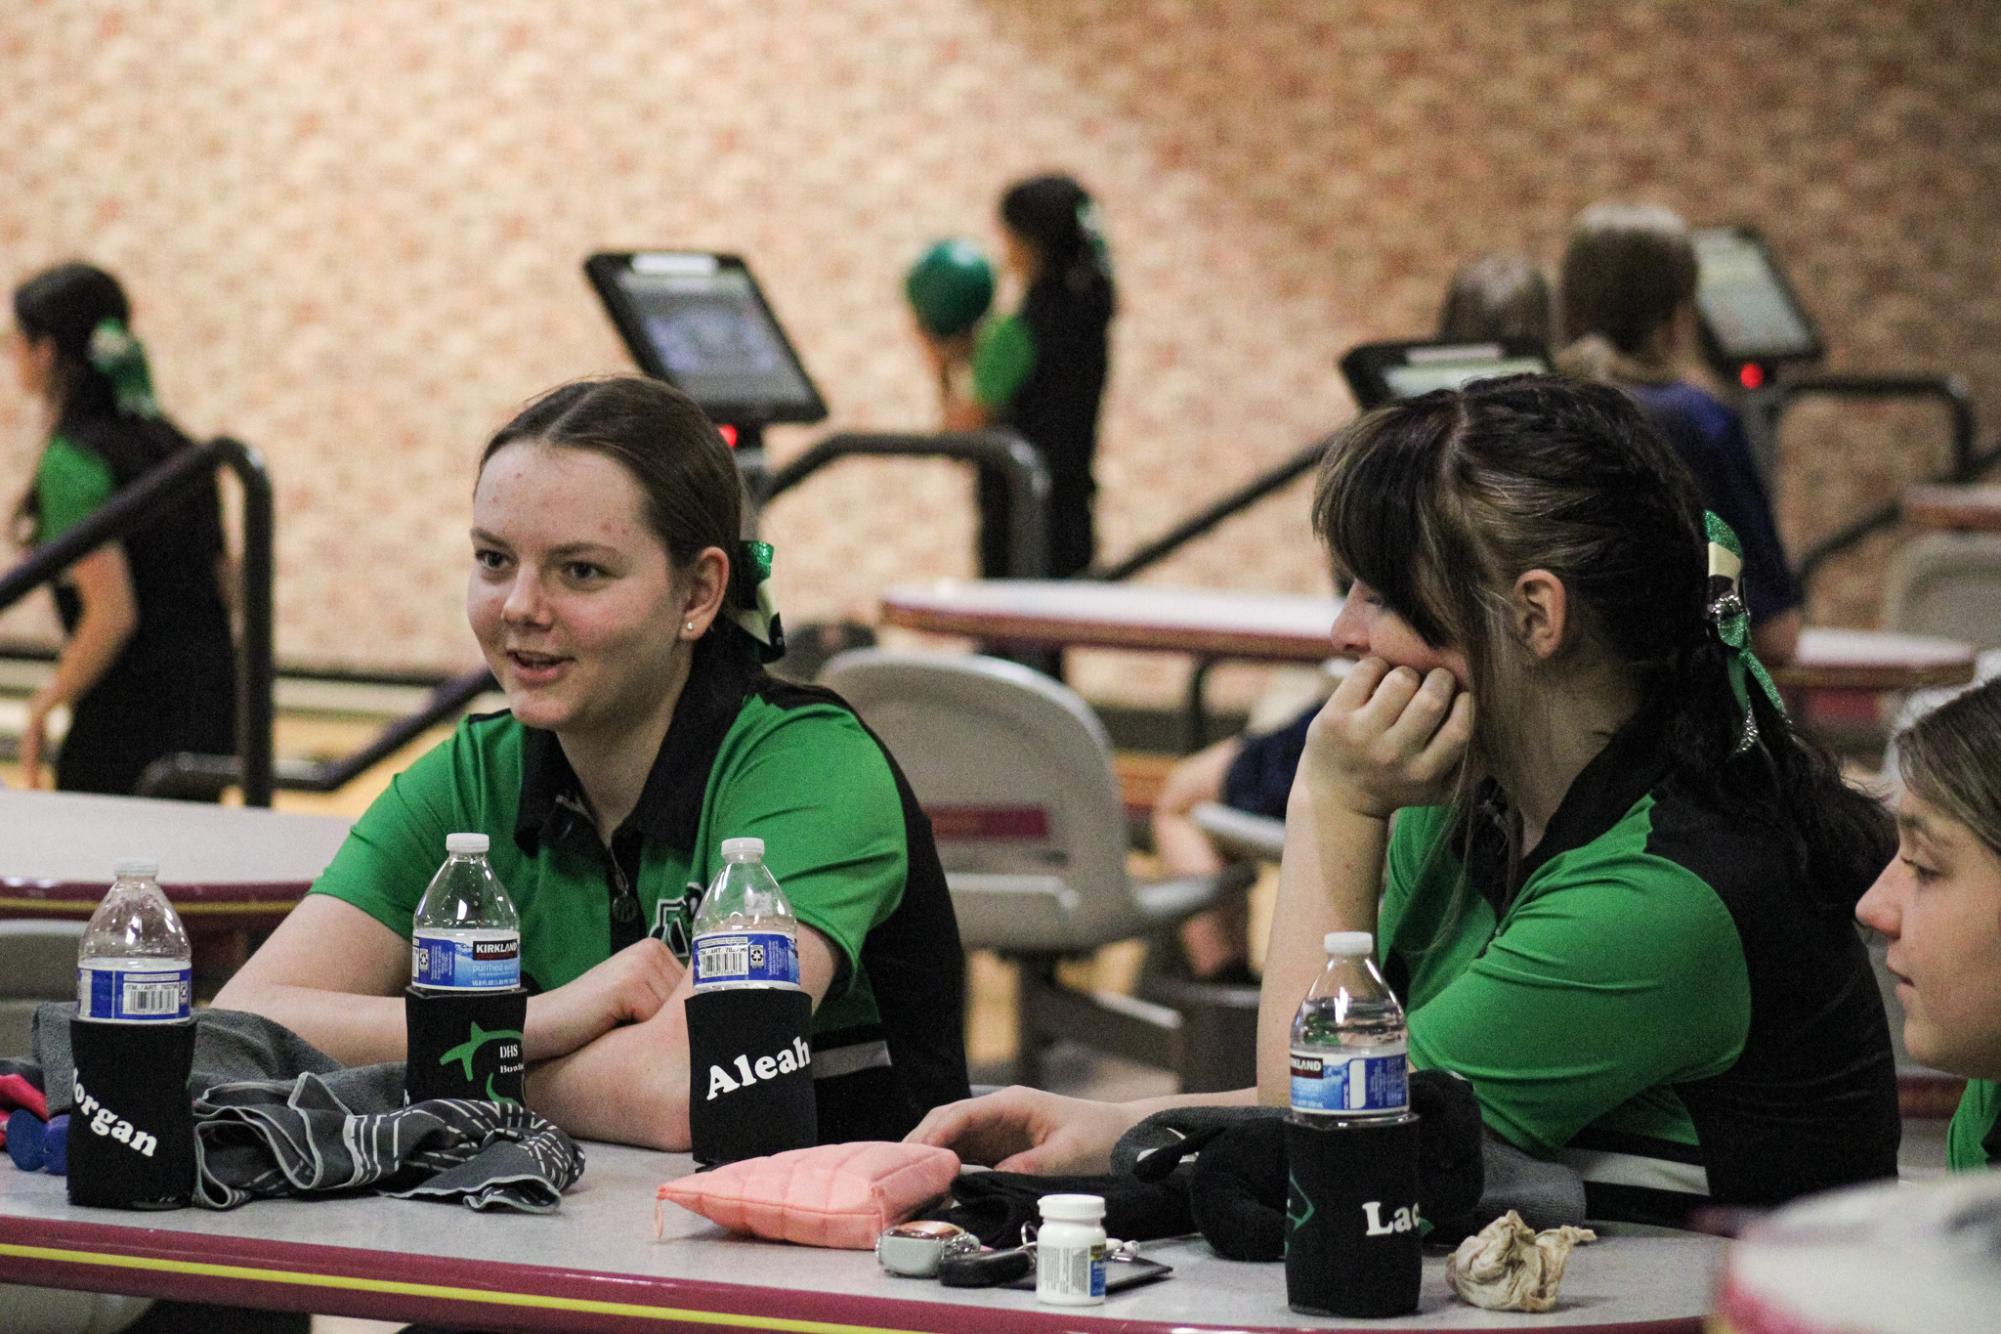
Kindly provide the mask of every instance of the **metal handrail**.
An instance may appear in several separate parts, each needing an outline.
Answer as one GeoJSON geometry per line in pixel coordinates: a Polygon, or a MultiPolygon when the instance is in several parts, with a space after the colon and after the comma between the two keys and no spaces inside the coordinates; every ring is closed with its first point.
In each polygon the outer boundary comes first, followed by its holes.
{"type": "Polygon", "coordinates": [[[1041,578],[1047,571],[1046,514],[1050,489],[1049,470],[1035,451],[1019,434],[1001,427],[977,431],[930,434],[841,432],[823,439],[792,461],[756,480],[752,500],[760,507],[841,458],[861,456],[894,457],[944,457],[971,461],[1002,476],[1010,495],[1009,576],[1021,578],[1041,578]]]}
{"type": "Polygon", "coordinates": [[[1319,464],[1333,437],[1329,436],[1312,443],[1281,464],[1222,497],[1115,564],[1090,569],[1078,577],[1104,581],[1122,581],[1160,561],[1184,545],[1208,533],[1224,521],[1280,489],[1319,464]]]}
{"type": "Polygon", "coordinates": [[[238,651],[238,746],[245,804],[269,807],[273,790],[273,501],[268,473],[256,451],[231,437],[220,437],[177,454],[138,478],[69,530],[36,548],[0,578],[0,611],[56,578],[94,550],[137,529],[168,503],[211,479],[217,467],[228,467],[242,483],[244,546],[240,578],[242,633],[238,651]]]}
{"type": "MultiPolygon", "coordinates": [[[[498,686],[489,670],[481,667],[440,683],[416,711],[392,721],[363,747],[339,759],[316,762],[278,761],[273,779],[278,790],[329,793],[341,788],[435,726],[457,716],[478,696],[498,686]]],[[[241,767],[234,757],[181,752],[155,760],[143,773],[138,786],[141,795],[172,796],[211,792],[241,780],[241,767]]]]}
{"type": "MultiPolygon", "coordinates": [[[[1952,483],[1968,483],[2001,460],[2001,446],[1978,449],[1975,407],[1965,382],[1959,375],[1871,375],[1821,374],[1786,380],[1773,392],[1766,429],[1776,438],[1781,417],[1801,400],[1809,397],[1934,399],[1946,405],[1952,420],[1952,461],[1948,472],[1925,480],[1952,483]]],[[[1894,500],[1856,517],[1813,545],[1797,561],[1797,577],[1802,589],[1832,559],[1874,533],[1894,525],[1901,516],[1901,501],[1894,500]]]]}

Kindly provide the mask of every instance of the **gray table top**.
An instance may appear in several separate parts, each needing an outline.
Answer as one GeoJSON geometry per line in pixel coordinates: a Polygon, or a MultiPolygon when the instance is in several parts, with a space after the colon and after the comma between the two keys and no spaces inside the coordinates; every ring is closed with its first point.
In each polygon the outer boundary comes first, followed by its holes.
{"type": "MultiPolygon", "coordinates": [[[[664,1237],[654,1239],[652,1217],[658,1183],[690,1170],[687,1157],[592,1143],[585,1175],[555,1215],[480,1214],[457,1206],[369,1197],[261,1202],[224,1214],[195,1209],[149,1214],[71,1208],[58,1178],[0,1167],[0,1280],[280,1307],[387,1319],[473,1322],[496,1328],[637,1329],[737,1327],[798,1330],[955,1330],[969,1327],[973,1307],[984,1330],[1331,1329],[1343,1323],[1293,1315],[1284,1303],[1282,1267],[1219,1260],[1198,1240],[1150,1243],[1145,1253],[1175,1267],[1171,1279],[1115,1295],[1095,1311],[1039,1306],[1028,1291],[946,1289],[930,1281],[888,1276],[868,1253],[785,1246],[734,1237],[690,1212],[667,1206],[664,1237]]],[[[1421,1311],[1411,1318],[1349,1323],[1366,1329],[1698,1330],[1726,1244],[1715,1238],[1631,1229],[1573,1254],[1559,1310],[1540,1316],[1483,1312],[1450,1298],[1443,1279],[1443,1254],[1427,1255],[1421,1311]]]]}

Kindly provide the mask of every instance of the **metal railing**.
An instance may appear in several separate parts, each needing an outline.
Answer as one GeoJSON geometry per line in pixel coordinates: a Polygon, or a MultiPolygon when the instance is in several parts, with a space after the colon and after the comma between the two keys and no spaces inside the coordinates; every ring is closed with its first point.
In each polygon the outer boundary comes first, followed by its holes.
{"type": "MultiPolygon", "coordinates": [[[[389,723],[365,745],[340,759],[314,762],[280,760],[275,764],[272,780],[278,790],[329,793],[341,788],[430,729],[457,717],[481,694],[498,687],[489,671],[482,667],[438,684],[420,708],[389,723]]],[[[243,780],[242,768],[235,757],[183,753],[163,757],[146,768],[137,787],[140,795],[173,797],[204,795],[243,780]]]]}
{"type": "Polygon", "coordinates": [[[1094,567],[1077,577],[1105,581],[1122,581],[1162,560],[1186,544],[1207,534],[1225,521],[1281,489],[1318,465],[1332,439],[1330,435],[1310,444],[1285,461],[1220,498],[1114,564],[1094,567]]]}
{"type": "Polygon", "coordinates": [[[246,805],[270,806],[273,789],[273,501],[268,474],[255,450],[232,438],[221,437],[173,456],[119,491],[111,500],[57,538],[41,545],[0,578],[0,611],[54,580],[98,547],[131,534],[165,506],[202,485],[213,485],[214,470],[227,466],[243,484],[243,556],[240,575],[241,640],[238,649],[238,743],[240,778],[246,805]]]}
{"type": "Polygon", "coordinates": [[[751,498],[759,508],[833,463],[848,457],[929,457],[967,460],[1002,476],[1010,496],[1009,577],[1038,578],[1047,572],[1046,517],[1050,487],[1048,470],[1035,450],[1013,430],[991,428],[973,432],[921,433],[843,432],[827,437],[790,462],[758,479],[751,498]]]}
{"type": "MultiPolygon", "coordinates": [[[[1804,399],[1823,397],[1850,399],[1929,399],[1946,406],[1951,418],[1951,462],[1947,472],[1925,480],[1954,483],[1971,482],[2001,459],[2001,447],[1979,450],[1974,404],[1964,382],[1958,375],[1867,375],[1827,374],[1789,379],[1772,392],[1766,407],[1765,430],[1776,440],[1783,415],[1804,399]]],[[[1797,576],[1802,589],[1832,559],[1874,533],[1895,524],[1901,516],[1901,501],[1894,499],[1847,522],[1811,546],[1797,561],[1797,576]]]]}

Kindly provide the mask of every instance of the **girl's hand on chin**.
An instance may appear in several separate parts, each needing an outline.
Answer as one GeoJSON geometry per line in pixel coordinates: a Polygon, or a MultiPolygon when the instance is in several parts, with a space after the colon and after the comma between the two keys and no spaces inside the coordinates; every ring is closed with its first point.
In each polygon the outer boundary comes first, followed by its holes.
{"type": "Polygon", "coordinates": [[[1298,777],[1315,800],[1330,800],[1358,814],[1385,820],[1397,808],[1443,803],[1448,797],[1472,733],[1473,701],[1444,667],[1423,673],[1372,657],[1360,660],[1311,723],[1298,777]]]}

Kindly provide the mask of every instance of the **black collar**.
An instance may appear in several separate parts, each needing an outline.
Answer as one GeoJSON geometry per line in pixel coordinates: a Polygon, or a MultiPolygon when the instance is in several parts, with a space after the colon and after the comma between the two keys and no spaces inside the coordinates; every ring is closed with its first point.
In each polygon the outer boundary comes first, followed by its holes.
{"type": "MultiPolygon", "coordinates": [[[[643,837],[682,851],[693,849],[708,779],[716,756],[747,695],[755,691],[762,672],[723,645],[706,640],[697,652],[689,677],[639,799],[619,831],[636,829],[643,837]]],[[[514,837],[523,852],[533,856],[540,841],[562,839],[576,823],[589,830],[591,824],[580,784],[554,732],[524,726],[522,780],[514,837]]]]}
{"type": "Polygon", "coordinates": [[[1608,742],[1572,782],[1533,851],[1517,865],[1510,866],[1518,822],[1501,791],[1492,780],[1483,783],[1475,795],[1470,873],[1476,886],[1501,892],[1495,909],[1500,912],[1530,875],[1557,855],[1586,845],[1604,835],[1648,792],[1658,785],[1667,770],[1665,709],[1646,704],[1614,733],[1608,742]]]}

